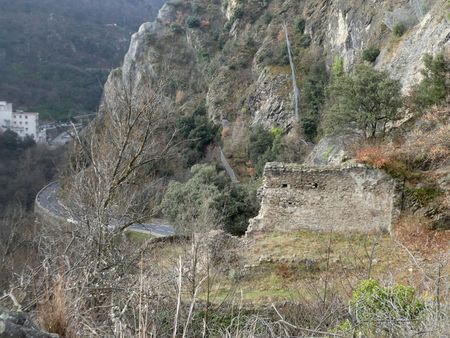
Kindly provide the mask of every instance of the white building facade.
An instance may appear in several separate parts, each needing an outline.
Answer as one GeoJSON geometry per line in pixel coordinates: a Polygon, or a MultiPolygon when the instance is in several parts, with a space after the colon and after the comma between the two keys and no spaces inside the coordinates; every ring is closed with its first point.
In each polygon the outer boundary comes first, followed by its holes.
{"type": "Polygon", "coordinates": [[[13,112],[12,104],[4,101],[0,101],[0,129],[3,131],[9,129],[15,132],[22,138],[29,136],[37,141],[39,132],[39,114],[34,112],[25,112],[21,111],[13,112]]]}
{"type": "Polygon", "coordinates": [[[0,101],[0,129],[3,131],[11,128],[12,116],[13,113],[12,104],[4,101],[0,101]]]}

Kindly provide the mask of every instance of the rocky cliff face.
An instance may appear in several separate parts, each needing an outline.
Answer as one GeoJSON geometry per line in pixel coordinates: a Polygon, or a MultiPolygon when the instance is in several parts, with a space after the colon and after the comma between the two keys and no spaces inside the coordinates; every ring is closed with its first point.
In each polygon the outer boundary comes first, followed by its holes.
{"type": "Polygon", "coordinates": [[[422,55],[427,52],[432,53],[443,50],[449,52],[450,27],[449,18],[445,16],[446,0],[359,0],[349,1],[339,0],[289,1],[273,0],[226,1],[216,0],[169,0],[160,11],[157,20],[151,23],[144,23],[133,37],[121,71],[114,71],[109,77],[107,88],[117,81],[123,81],[139,90],[143,83],[151,83],[154,87],[165,83],[165,94],[174,104],[179,114],[187,114],[200,102],[205,101],[210,118],[218,123],[225,120],[232,123],[238,119],[248,125],[261,124],[268,128],[276,126],[289,130],[299,118],[294,114],[291,75],[285,47],[284,23],[287,27],[294,52],[294,61],[297,72],[297,81],[301,89],[305,74],[313,63],[323,58],[329,66],[336,57],[342,57],[346,68],[350,68],[361,59],[362,50],[371,46],[380,47],[381,53],[376,62],[377,67],[390,70],[392,76],[402,80],[405,92],[418,80],[422,55]],[[404,36],[396,37],[392,31],[396,25],[403,25],[406,30],[404,36]]]}
{"type": "MultiPolygon", "coordinates": [[[[450,24],[448,14],[448,5],[443,1],[426,1],[410,0],[406,7],[416,14],[410,18],[409,29],[401,39],[388,42],[384,47],[377,63],[377,67],[385,69],[391,73],[393,77],[401,80],[404,92],[406,92],[415,84],[420,80],[420,70],[422,66],[421,60],[424,53],[428,53],[435,54],[442,51],[450,56],[450,24]]],[[[390,24],[395,26],[395,22],[402,22],[402,16],[398,15],[390,24]]],[[[387,11],[384,22],[389,26],[389,14],[387,11]]]]}

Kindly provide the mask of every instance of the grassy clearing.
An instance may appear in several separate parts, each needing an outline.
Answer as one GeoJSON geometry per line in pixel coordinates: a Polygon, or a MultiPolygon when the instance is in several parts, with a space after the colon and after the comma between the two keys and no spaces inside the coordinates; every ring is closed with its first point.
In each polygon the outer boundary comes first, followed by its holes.
{"type": "MultiPolygon", "coordinates": [[[[425,274],[434,272],[434,266],[431,260],[412,259],[411,254],[404,245],[388,235],[349,234],[303,231],[287,233],[275,233],[265,234],[249,239],[243,239],[242,247],[235,249],[239,254],[237,267],[211,266],[209,301],[217,305],[230,300],[244,304],[263,305],[281,301],[309,301],[314,302],[331,296],[348,300],[357,283],[364,279],[373,278],[387,284],[399,283],[416,287],[419,292],[427,288],[425,274]]],[[[179,256],[183,257],[184,262],[189,263],[190,243],[163,245],[155,252],[153,257],[162,267],[173,270],[176,266],[179,256]]],[[[205,302],[209,298],[205,281],[198,297],[205,302]]],[[[205,269],[200,266],[197,278],[205,275],[205,269]]],[[[232,254],[223,251],[222,255],[232,254]]]]}
{"type": "Polygon", "coordinates": [[[383,271],[387,266],[391,267],[400,265],[404,266],[406,255],[399,255],[393,256],[391,252],[398,251],[397,244],[387,235],[350,234],[304,231],[289,233],[275,233],[255,238],[246,258],[252,262],[269,253],[277,263],[285,261],[292,262],[309,260],[313,262],[310,271],[315,275],[328,269],[328,273],[336,273],[340,274],[344,271],[351,271],[355,273],[368,274],[375,271],[383,271]]]}
{"type": "Polygon", "coordinates": [[[242,296],[244,302],[257,303],[263,303],[282,300],[289,300],[312,299],[316,297],[320,297],[326,292],[337,292],[344,297],[348,297],[359,280],[369,277],[407,282],[414,277],[414,269],[406,252],[402,252],[396,243],[387,235],[346,234],[300,231],[291,233],[275,233],[262,235],[251,240],[248,246],[248,250],[242,255],[242,270],[237,280],[218,283],[218,288],[213,288],[212,297],[221,300],[227,296],[230,290],[242,296]]]}
{"type": "Polygon", "coordinates": [[[269,72],[270,75],[275,76],[282,74],[290,75],[291,70],[289,65],[286,66],[268,66],[267,68],[269,72]]]}
{"type": "Polygon", "coordinates": [[[126,232],[127,239],[138,242],[142,242],[155,238],[154,236],[148,233],[138,232],[140,231],[133,231],[131,230],[126,232]]]}

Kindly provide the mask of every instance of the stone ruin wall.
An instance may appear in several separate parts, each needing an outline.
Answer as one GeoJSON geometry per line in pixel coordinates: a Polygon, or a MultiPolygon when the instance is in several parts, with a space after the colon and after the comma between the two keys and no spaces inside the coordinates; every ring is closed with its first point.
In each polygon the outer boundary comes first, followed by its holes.
{"type": "Polygon", "coordinates": [[[290,231],[299,229],[368,232],[389,232],[399,213],[401,200],[401,190],[399,184],[383,171],[356,164],[337,166],[311,167],[295,164],[269,163],[265,166],[264,179],[264,184],[260,192],[262,200],[259,215],[250,221],[249,234],[271,231],[290,231]]]}

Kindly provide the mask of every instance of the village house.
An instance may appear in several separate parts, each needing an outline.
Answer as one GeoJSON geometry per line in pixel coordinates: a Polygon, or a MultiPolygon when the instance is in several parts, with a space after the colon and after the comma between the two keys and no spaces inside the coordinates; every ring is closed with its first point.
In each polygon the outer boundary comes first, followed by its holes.
{"type": "Polygon", "coordinates": [[[35,112],[28,112],[18,111],[14,112],[12,104],[5,101],[0,101],[0,131],[11,130],[15,132],[22,138],[29,136],[37,141],[39,132],[39,114],[35,112]]]}

